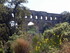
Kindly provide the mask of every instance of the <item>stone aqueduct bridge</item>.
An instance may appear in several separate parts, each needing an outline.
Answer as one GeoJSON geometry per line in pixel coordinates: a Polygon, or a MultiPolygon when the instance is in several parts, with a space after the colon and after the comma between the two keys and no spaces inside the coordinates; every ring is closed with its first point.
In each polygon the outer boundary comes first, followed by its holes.
{"type": "Polygon", "coordinates": [[[29,16],[25,15],[25,19],[27,24],[30,22],[33,22],[37,29],[41,32],[46,28],[44,27],[48,27],[46,26],[50,27],[55,25],[56,24],[61,22],[62,15],[60,14],[49,13],[41,11],[37,11],[31,10],[30,11],[31,14],[29,16]]]}

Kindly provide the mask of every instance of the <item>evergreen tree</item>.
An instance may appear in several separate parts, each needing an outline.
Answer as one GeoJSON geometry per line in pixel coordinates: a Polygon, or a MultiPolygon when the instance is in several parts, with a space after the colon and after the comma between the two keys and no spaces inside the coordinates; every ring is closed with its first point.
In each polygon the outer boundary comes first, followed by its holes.
{"type": "Polygon", "coordinates": [[[27,13],[26,7],[23,6],[23,7],[20,7],[19,4],[24,3],[26,2],[26,0],[13,0],[11,2],[8,3],[11,4],[11,6],[12,6],[13,3],[16,6],[13,8],[11,7],[10,9],[9,6],[6,6],[3,4],[8,1],[7,0],[0,0],[0,39],[3,39],[3,40],[7,41],[9,36],[11,36],[14,33],[14,30],[17,27],[15,26],[15,28],[10,25],[11,23],[9,22],[13,21],[16,22],[18,24],[18,27],[23,28],[21,27],[21,24],[23,27],[24,17],[26,12],[27,13]],[[12,16],[12,13],[13,13],[13,16],[12,16]],[[13,17],[14,16],[14,17],[13,17]]]}

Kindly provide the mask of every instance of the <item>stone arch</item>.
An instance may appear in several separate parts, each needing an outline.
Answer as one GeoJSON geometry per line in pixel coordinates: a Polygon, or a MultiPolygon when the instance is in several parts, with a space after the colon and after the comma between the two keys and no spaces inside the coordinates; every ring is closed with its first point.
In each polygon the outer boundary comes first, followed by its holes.
{"type": "Polygon", "coordinates": [[[43,17],[43,16],[41,16],[40,18],[42,21],[43,17]]]}
{"type": "Polygon", "coordinates": [[[47,18],[49,17],[45,16],[45,20],[49,19],[47,18]]]}
{"type": "Polygon", "coordinates": [[[28,24],[28,26],[34,25],[34,23],[30,21],[28,24]]]}
{"type": "Polygon", "coordinates": [[[51,15],[50,20],[53,20],[53,17],[51,15]]]}
{"type": "Polygon", "coordinates": [[[35,21],[28,21],[28,24],[32,22],[33,23],[35,24],[33,25],[28,26],[27,24],[27,31],[31,30],[35,30],[31,32],[35,32],[31,34],[38,33],[39,33],[39,27],[35,21]]]}
{"type": "Polygon", "coordinates": [[[36,14],[35,19],[38,19],[38,16],[36,14]]]}
{"type": "Polygon", "coordinates": [[[55,17],[54,20],[57,20],[57,17],[55,17]]]}
{"type": "Polygon", "coordinates": [[[30,15],[30,19],[34,18],[33,17],[33,15],[30,15]]]}

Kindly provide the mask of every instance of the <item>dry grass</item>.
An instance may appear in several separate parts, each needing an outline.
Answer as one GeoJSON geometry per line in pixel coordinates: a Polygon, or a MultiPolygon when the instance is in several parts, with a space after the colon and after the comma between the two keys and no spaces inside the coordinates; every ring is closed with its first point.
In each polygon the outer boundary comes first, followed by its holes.
{"type": "Polygon", "coordinates": [[[19,38],[20,39],[16,39],[16,40],[13,44],[12,42],[12,46],[13,48],[15,53],[29,53],[29,43],[23,39],[19,38]]]}
{"type": "Polygon", "coordinates": [[[70,42],[65,42],[62,46],[62,48],[59,53],[70,53],[70,42]]]}

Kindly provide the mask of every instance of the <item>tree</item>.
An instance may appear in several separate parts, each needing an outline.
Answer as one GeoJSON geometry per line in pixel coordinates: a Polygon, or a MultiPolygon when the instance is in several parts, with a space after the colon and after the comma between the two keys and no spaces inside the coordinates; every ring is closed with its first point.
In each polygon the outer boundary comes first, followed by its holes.
{"type": "Polygon", "coordinates": [[[60,14],[64,15],[62,16],[63,22],[69,22],[70,24],[70,13],[66,11],[65,11],[60,14]]]}
{"type": "Polygon", "coordinates": [[[0,3],[0,39],[4,39],[3,40],[7,41],[9,36],[10,36],[14,33],[13,30],[13,29],[10,25],[10,21],[14,20],[14,22],[15,20],[18,24],[20,28],[20,25],[22,25],[24,20],[24,16],[27,11],[24,6],[24,9],[23,7],[21,8],[19,8],[19,4],[22,3],[23,3],[27,0],[14,0],[16,1],[13,0],[10,2],[12,6],[13,3],[15,6],[14,8],[8,8],[8,6],[3,6],[5,5],[3,3],[8,0],[1,0],[0,3]],[[15,17],[13,18],[11,14],[12,14],[13,12],[15,17]],[[20,21],[21,21],[21,22],[20,23],[20,21]],[[7,37],[7,38],[6,39],[6,37],[7,37]]]}
{"type": "Polygon", "coordinates": [[[49,37],[49,38],[53,36],[54,34],[65,37],[68,36],[70,36],[69,34],[70,32],[70,27],[69,23],[65,22],[63,23],[57,24],[51,29],[46,30],[43,35],[49,37]]]}
{"type": "MultiPolygon", "coordinates": [[[[10,22],[13,21],[17,23],[19,28],[17,28],[18,30],[20,28],[22,29],[23,23],[24,21],[25,12],[26,14],[28,13],[26,9],[26,7],[21,7],[18,5],[21,4],[23,2],[24,3],[26,0],[23,0],[21,1],[21,0],[15,0],[16,1],[12,0],[11,2],[7,2],[7,0],[0,0],[0,39],[2,41],[3,45],[6,45],[7,41],[9,40],[9,36],[13,35],[16,32],[13,30],[16,29],[16,27],[12,27],[10,22]],[[8,6],[4,5],[7,2],[7,4],[9,3],[10,4],[10,6],[7,5],[8,6]],[[14,4],[15,6],[14,8],[12,5],[14,4]],[[12,16],[12,13],[13,13],[13,16],[12,16]],[[11,6],[11,7],[10,6],[11,6]],[[13,7],[13,8],[12,8],[13,7]]],[[[5,53],[8,53],[5,51],[5,53]]],[[[12,23],[15,24],[15,23],[12,23]]],[[[8,48],[7,48],[8,49],[8,48]]]]}
{"type": "Polygon", "coordinates": [[[69,37],[70,39],[70,27],[69,23],[65,22],[63,23],[58,24],[52,28],[47,30],[43,33],[44,37],[44,38],[48,38],[50,43],[50,44],[59,46],[63,41],[68,41],[64,39],[68,39],[70,41],[69,37]]]}
{"type": "Polygon", "coordinates": [[[8,25],[8,19],[7,15],[9,11],[8,11],[6,7],[3,6],[3,4],[0,4],[0,37],[4,38],[3,39],[7,41],[9,32],[8,27],[7,23],[8,25]]]}

